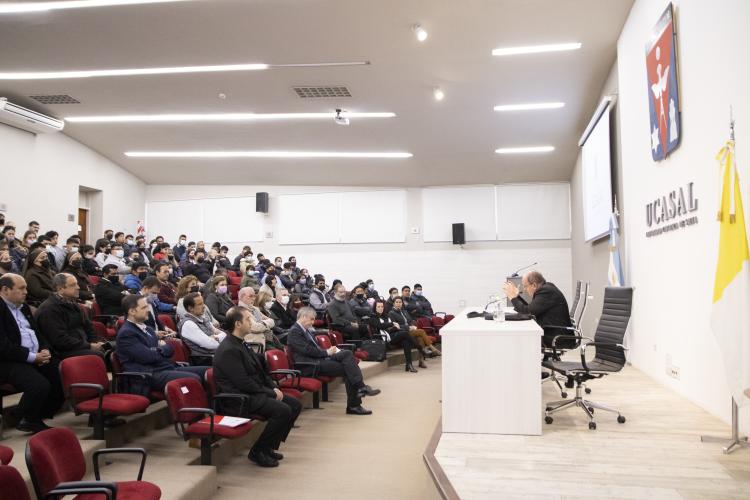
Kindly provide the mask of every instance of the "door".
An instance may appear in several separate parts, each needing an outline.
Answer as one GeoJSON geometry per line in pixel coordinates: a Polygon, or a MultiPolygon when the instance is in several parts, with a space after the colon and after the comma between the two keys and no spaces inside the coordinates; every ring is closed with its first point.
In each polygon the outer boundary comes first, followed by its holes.
{"type": "Polygon", "coordinates": [[[81,239],[82,244],[88,244],[87,238],[88,220],[88,215],[89,209],[79,208],[78,211],[78,219],[79,229],[78,234],[81,239]]]}

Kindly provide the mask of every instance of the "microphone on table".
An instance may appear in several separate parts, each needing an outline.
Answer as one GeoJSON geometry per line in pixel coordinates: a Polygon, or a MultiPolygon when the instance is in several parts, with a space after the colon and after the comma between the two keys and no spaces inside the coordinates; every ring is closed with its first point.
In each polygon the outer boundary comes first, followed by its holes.
{"type": "Polygon", "coordinates": [[[527,265],[517,270],[508,277],[512,277],[511,278],[519,277],[519,271],[525,270],[538,264],[538,262],[534,262],[534,263],[527,265]]]}

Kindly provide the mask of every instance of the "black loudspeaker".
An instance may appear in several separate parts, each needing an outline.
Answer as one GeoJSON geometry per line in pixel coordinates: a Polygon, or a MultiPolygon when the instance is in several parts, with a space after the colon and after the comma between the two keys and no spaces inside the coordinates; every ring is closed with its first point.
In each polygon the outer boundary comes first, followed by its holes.
{"type": "Polygon", "coordinates": [[[269,201],[269,196],[267,192],[256,192],[256,212],[263,213],[268,213],[269,201]]]}
{"type": "Polygon", "coordinates": [[[452,226],[453,244],[461,245],[465,244],[465,230],[464,223],[453,223],[452,226]]]}

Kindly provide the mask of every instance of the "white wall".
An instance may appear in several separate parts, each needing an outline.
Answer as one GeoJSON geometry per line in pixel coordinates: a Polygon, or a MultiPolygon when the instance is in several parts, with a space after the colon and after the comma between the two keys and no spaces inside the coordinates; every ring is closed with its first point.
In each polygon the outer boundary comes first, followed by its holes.
{"type": "MultiPolygon", "coordinates": [[[[488,294],[497,292],[506,275],[522,265],[539,260],[538,269],[570,296],[571,284],[571,256],[569,240],[487,242],[468,243],[461,248],[450,243],[423,243],[422,238],[421,189],[407,189],[406,228],[420,227],[420,234],[408,234],[406,243],[359,244],[279,245],[277,239],[278,195],[289,194],[371,190],[373,188],[313,187],[151,185],[146,187],[146,202],[243,196],[251,196],[260,191],[268,191],[270,198],[269,213],[266,217],[265,232],[274,234],[260,243],[251,244],[255,253],[262,252],[267,258],[295,256],[301,266],[325,275],[329,284],[335,278],[341,279],[348,288],[368,278],[373,279],[379,292],[385,295],[389,286],[413,285],[416,281],[422,284],[426,295],[438,309],[455,313],[463,300],[467,305],[486,304],[488,294]]],[[[360,207],[362,225],[389,224],[388,220],[377,219],[377,205],[360,207]]],[[[318,213],[312,206],[309,212],[299,216],[309,218],[312,224],[327,217],[326,213],[318,213]]],[[[235,245],[230,252],[236,252],[241,245],[235,245]]]]}
{"type": "MultiPolygon", "coordinates": [[[[709,325],[718,241],[718,224],[715,220],[719,189],[715,155],[728,138],[729,105],[733,105],[737,126],[737,157],[745,200],[750,199],[750,92],[750,70],[745,49],[750,46],[750,3],[745,0],[693,0],[675,1],[680,93],[682,108],[682,145],[666,160],[656,164],[651,160],[644,47],[650,32],[666,5],[666,1],[638,0],[634,5],[618,43],[619,103],[621,137],[623,192],[628,212],[625,225],[627,250],[626,268],[631,282],[636,287],[632,323],[632,362],[658,381],[672,388],[726,421],[730,420],[730,398],[718,349],[709,325]],[[646,238],[646,203],[689,182],[694,182],[699,204],[699,224],[654,238],[646,238]],[[665,366],[668,356],[681,372],[679,381],[666,376],[665,366]]],[[[741,427],[750,431],[750,410],[741,413],[741,427]]]]}
{"type": "Polygon", "coordinates": [[[101,191],[101,204],[96,203],[89,207],[101,206],[101,214],[91,214],[90,237],[92,241],[100,235],[104,226],[134,232],[136,220],[144,218],[144,182],[94,151],[61,133],[35,135],[4,125],[0,123],[0,171],[3,175],[0,181],[0,203],[6,204],[8,210],[6,219],[15,222],[22,234],[30,220],[38,220],[42,231],[54,229],[64,237],[77,233],[78,221],[67,221],[67,215],[72,213],[77,220],[80,201],[79,185],[101,191]]]}

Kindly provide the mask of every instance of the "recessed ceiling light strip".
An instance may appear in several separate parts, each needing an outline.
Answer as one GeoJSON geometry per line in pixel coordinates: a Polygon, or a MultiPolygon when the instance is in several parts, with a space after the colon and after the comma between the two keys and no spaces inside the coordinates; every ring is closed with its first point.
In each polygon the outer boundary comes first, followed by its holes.
{"type": "Polygon", "coordinates": [[[564,107],[566,103],[560,102],[550,102],[546,103],[534,103],[518,104],[498,105],[494,107],[494,110],[499,112],[522,111],[533,110],[554,109],[558,109],[564,107]]]}
{"type": "Polygon", "coordinates": [[[493,56],[500,56],[541,53],[576,50],[581,48],[582,44],[578,42],[574,42],[572,43],[566,43],[529,46],[513,47],[497,48],[491,51],[493,56]]]}
{"type": "Polygon", "coordinates": [[[409,158],[414,156],[410,153],[404,152],[336,152],[314,151],[172,151],[131,151],[125,152],[125,156],[136,158],[382,158],[386,159],[409,158]]]}
{"type": "Polygon", "coordinates": [[[542,153],[554,151],[555,148],[552,146],[532,146],[528,147],[499,148],[494,153],[501,154],[513,154],[536,153],[542,153]]]}
{"type": "MultiPolygon", "coordinates": [[[[137,115],[112,115],[90,116],[76,116],[66,117],[65,121],[72,123],[127,123],[150,122],[209,122],[236,121],[240,122],[249,121],[298,120],[333,120],[336,116],[335,111],[325,113],[236,113],[172,114],[137,115]]],[[[353,119],[374,118],[388,118],[395,117],[396,113],[388,112],[349,112],[341,111],[341,117],[353,119]]]]}
{"type": "Polygon", "coordinates": [[[16,2],[0,4],[0,14],[10,14],[42,12],[57,10],[83,8],[119,6],[160,3],[171,3],[189,1],[191,0],[72,0],[68,1],[26,2],[16,2]]]}

